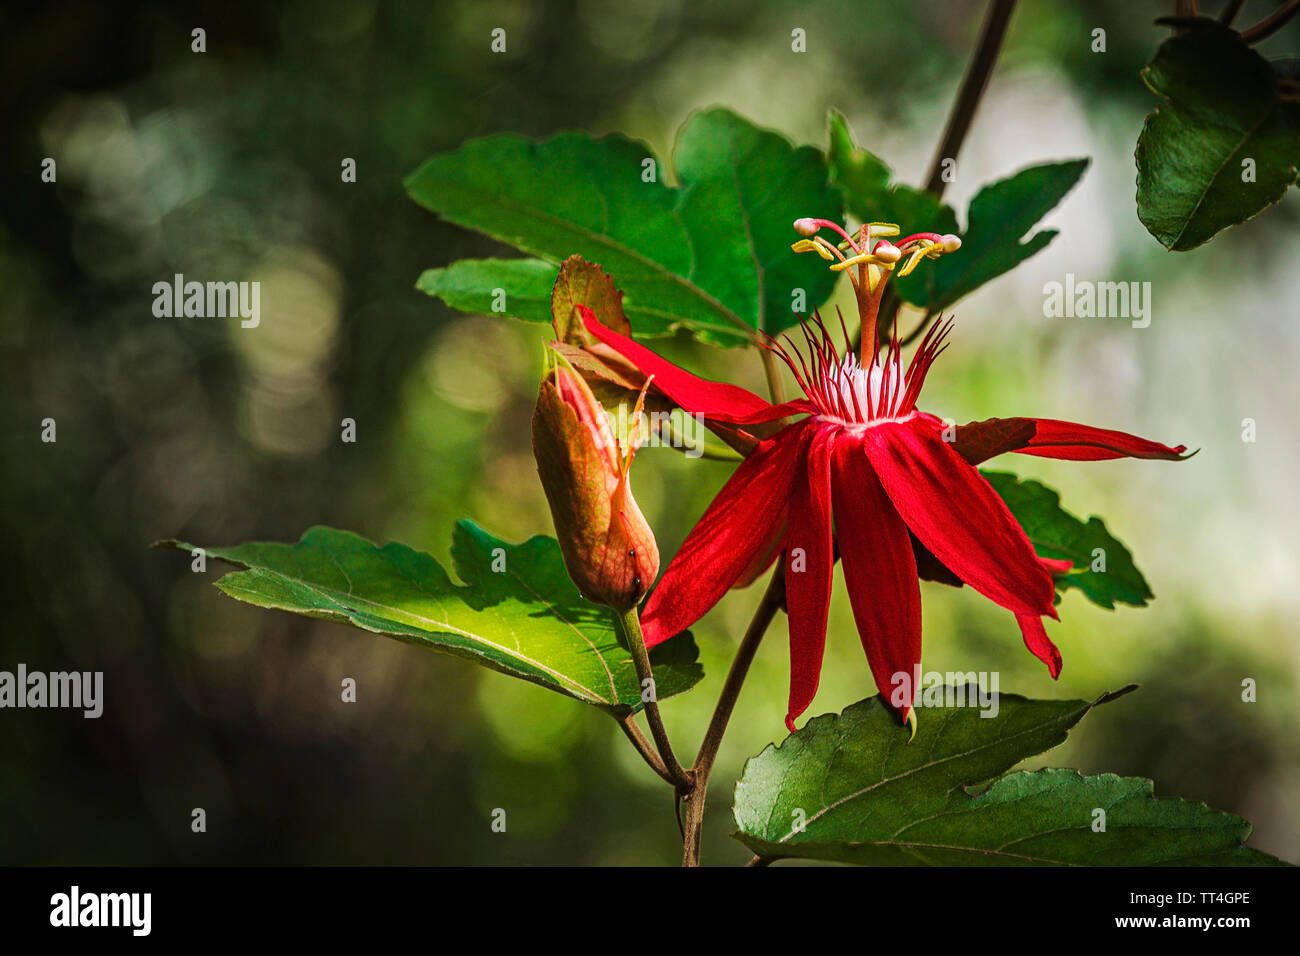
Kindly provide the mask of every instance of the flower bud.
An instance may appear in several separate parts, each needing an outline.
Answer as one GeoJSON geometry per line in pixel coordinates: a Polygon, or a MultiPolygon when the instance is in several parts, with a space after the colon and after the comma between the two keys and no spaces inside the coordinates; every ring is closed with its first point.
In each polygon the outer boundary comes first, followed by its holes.
{"type": "Polygon", "coordinates": [[[532,423],[533,450],[568,574],[587,600],[625,611],[637,605],[653,583],[659,571],[659,554],[655,538],[633,497],[629,486],[629,472],[634,446],[629,438],[625,457],[617,443],[604,410],[583,378],[562,364],[542,382],[532,423]]]}

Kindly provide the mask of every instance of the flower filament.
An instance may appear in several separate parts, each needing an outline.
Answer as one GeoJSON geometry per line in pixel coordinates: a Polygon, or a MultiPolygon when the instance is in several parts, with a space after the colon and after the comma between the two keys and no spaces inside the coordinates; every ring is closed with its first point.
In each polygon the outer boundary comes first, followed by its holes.
{"type": "Polygon", "coordinates": [[[829,262],[831,271],[847,272],[855,289],[861,322],[861,365],[868,365],[868,342],[877,339],[877,316],[885,285],[895,271],[902,276],[910,274],[923,259],[936,259],[961,248],[961,239],[953,234],[914,233],[896,242],[889,241],[902,231],[897,224],[884,222],[863,223],[853,234],[831,220],[807,217],[796,220],[793,227],[802,238],[791,245],[795,253],[813,251],[829,262]],[[836,233],[841,239],[834,243],[818,235],[824,228],[836,233]]]}

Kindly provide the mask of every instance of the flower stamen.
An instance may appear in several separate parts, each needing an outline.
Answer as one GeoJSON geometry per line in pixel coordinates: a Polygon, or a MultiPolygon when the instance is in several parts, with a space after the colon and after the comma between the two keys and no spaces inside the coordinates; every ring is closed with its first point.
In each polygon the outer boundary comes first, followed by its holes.
{"type": "MultiPolygon", "coordinates": [[[[898,236],[902,230],[899,225],[887,222],[868,222],[858,227],[856,242],[850,233],[833,221],[808,217],[795,220],[794,229],[803,238],[791,245],[794,252],[814,251],[829,263],[833,272],[847,272],[855,289],[860,316],[861,344],[860,363],[867,363],[869,343],[877,338],[877,319],[884,288],[891,274],[906,276],[912,273],[923,259],[934,259],[961,249],[961,240],[957,235],[926,232],[912,234],[896,242],[886,242],[884,237],[898,236]],[[841,238],[836,245],[821,239],[816,234],[823,228],[829,228],[841,238]]],[[[876,355],[874,348],[870,353],[874,362],[876,355]]]]}
{"type": "Polygon", "coordinates": [[[927,373],[935,358],[947,347],[945,340],[952,327],[951,320],[941,321],[930,329],[905,369],[902,360],[901,349],[896,330],[883,350],[879,341],[873,343],[870,362],[863,363],[853,354],[842,312],[839,317],[845,340],[844,353],[839,351],[819,313],[814,312],[813,318],[800,324],[806,348],[799,348],[788,334],[782,334],[784,344],[768,335],[763,345],[783,360],[821,417],[849,426],[870,426],[885,421],[905,420],[916,412],[916,404],[927,373]]]}

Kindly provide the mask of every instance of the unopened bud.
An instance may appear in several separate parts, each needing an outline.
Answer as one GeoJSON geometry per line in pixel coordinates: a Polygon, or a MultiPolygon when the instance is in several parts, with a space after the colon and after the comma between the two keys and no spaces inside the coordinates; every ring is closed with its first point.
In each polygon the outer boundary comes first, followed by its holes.
{"type": "Polygon", "coordinates": [[[621,451],[604,410],[583,378],[562,364],[541,385],[532,424],[533,450],[568,574],[587,600],[625,611],[638,604],[658,575],[659,554],[655,538],[631,493],[629,479],[632,449],[621,451]]]}
{"type": "Polygon", "coordinates": [[[812,218],[801,218],[794,221],[793,226],[795,231],[800,235],[806,237],[811,237],[817,234],[820,228],[816,220],[812,218]]]}
{"type": "Polygon", "coordinates": [[[956,251],[961,248],[962,242],[958,236],[951,234],[946,234],[940,237],[941,246],[944,253],[951,253],[956,251]]]}

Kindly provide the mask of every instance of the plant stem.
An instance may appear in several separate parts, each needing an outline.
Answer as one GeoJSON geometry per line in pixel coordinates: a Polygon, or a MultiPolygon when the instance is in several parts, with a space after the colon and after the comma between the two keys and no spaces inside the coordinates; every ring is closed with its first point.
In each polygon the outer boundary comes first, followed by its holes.
{"type": "Polygon", "coordinates": [[[615,717],[616,721],[636,750],[655,773],[671,785],[676,786],[676,782],[651,744],[645,737],[636,723],[634,715],[630,713],[625,715],[615,717]]]}
{"type": "Polygon", "coordinates": [[[709,776],[742,686],[761,640],[784,600],[783,566],[779,564],[755,610],[730,669],[694,766],[694,785],[685,798],[686,810],[685,831],[683,841],[683,867],[699,866],[701,836],[709,776]]]}
{"type": "Polygon", "coordinates": [[[784,389],[776,359],[770,350],[759,344],[758,348],[762,362],[772,403],[779,405],[785,401],[784,389]]]}
{"type": "Polygon", "coordinates": [[[900,339],[899,344],[900,348],[909,344],[924,333],[934,319],[934,315],[927,311],[921,320],[914,329],[905,336],[900,339]]]}
{"type": "Polygon", "coordinates": [[[976,110],[996,60],[1017,0],[992,0],[985,16],[975,54],[964,76],[938,148],[932,161],[925,189],[937,196],[941,196],[946,186],[943,176],[944,159],[955,159],[968,132],[976,110]]]}
{"type": "MultiPolygon", "coordinates": [[[[925,190],[941,198],[947,184],[943,175],[943,160],[956,158],[969,131],[973,118],[999,54],[1017,0],[992,0],[985,16],[975,53],[964,76],[928,173],[925,190]]],[[[893,331],[901,302],[892,284],[885,289],[871,323],[864,321],[859,329],[855,350],[861,349],[865,355],[869,323],[882,344],[893,331]]]]}
{"type": "Polygon", "coordinates": [[[688,792],[692,785],[692,777],[680,764],[675,756],[660,714],[655,692],[652,671],[640,624],[637,609],[633,607],[622,613],[617,618],[633,658],[640,687],[645,688],[648,679],[651,695],[644,708],[658,752],[668,775],[667,779],[676,786],[679,792],[688,792]]]}
{"type": "Polygon", "coordinates": [[[1244,5],[1245,0],[1230,0],[1220,16],[1220,22],[1226,26],[1231,26],[1244,5]]]}
{"type": "MultiPolygon", "coordinates": [[[[687,808],[683,840],[683,867],[699,866],[702,826],[710,774],[731,716],[759,644],[784,601],[783,568],[779,563],[746,631],[731,667],[693,768],[693,778],[686,789],[679,788],[687,808]]],[[[985,17],[975,54],[964,77],[930,169],[925,189],[939,197],[947,186],[943,176],[943,160],[956,157],[965,138],[1001,48],[1017,0],[992,0],[985,17]]],[[[760,349],[773,402],[783,402],[783,390],[771,352],[760,349]]],[[[875,323],[881,302],[872,295],[870,322],[865,319],[859,333],[860,342],[885,331],[875,323]]],[[[898,305],[891,289],[886,289],[886,314],[895,322],[898,305]]],[[[657,714],[648,704],[646,709],[653,730],[656,726],[657,714]]],[[[749,865],[761,866],[767,863],[756,857],[749,865]]],[[[665,756],[670,772],[674,762],[665,756]]],[[[639,639],[639,623],[632,613],[639,639]]]]}
{"type": "Polygon", "coordinates": [[[1241,37],[1244,42],[1251,44],[1258,42],[1271,35],[1290,21],[1300,9],[1300,0],[1291,0],[1255,25],[1241,32],[1241,37]]]}

